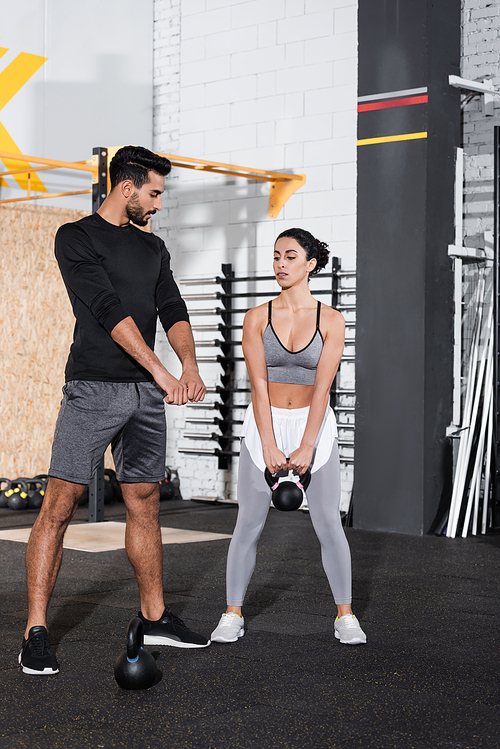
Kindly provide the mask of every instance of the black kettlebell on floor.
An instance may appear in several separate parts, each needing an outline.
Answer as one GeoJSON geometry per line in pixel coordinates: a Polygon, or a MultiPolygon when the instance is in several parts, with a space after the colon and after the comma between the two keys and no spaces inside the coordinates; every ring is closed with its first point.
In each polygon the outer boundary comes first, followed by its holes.
{"type": "Polygon", "coordinates": [[[160,501],[164,501],[172,499],[175,497],[175,488],[171,482],[166,479],[159,482],[160,497],[160,501]]]}
{"type": "Polygon", "coordinates": [[[134,617],[129,624],[127,632],[127,650],[117,658],[114,667],[114,675],[119,686],[124,689],[135,690],[150,688],[154,683],[157,673],[157,667],[155,659],[151,653],[143,649],[144,638],[143,633],[143,621],[138,617],[134,617]]]}
{"type": "Polygon", "coordinates": [[[10,488],[6,492],[8,507],[13,510],[22,511],[28,507],[28,486],[26,480],[22,478],[19,478],[11,482],[10,488]]]}
{"type": "Polygon", "coordinates": [[[6,493],[10,488],[10,480],[6,478],[0,478],[0,488],[5,482],[6,487],[0,491],[0,508],[4,508],[8,507],[8,502],[7,498],[6,493]]]}
{"type": "Polygon", "coordinates": [[[290,479],[279,482],[276,476],[272,475],[266,466],[264,474],[267,483],[272,491],[272,501],[276,509],[283,511],[295,511],[300,507],[303,501],[303,495],[302,488],[305,492],[310,482],[312,476],[309,467],[304,474],[300,476],[297,482],[290,479]]]}
{"type": "Polygon", "coordinates": [[[34,477],[33,479],[29,481],[28,504],[28,509],[39,509],[42,505],[45,493],[48,477],[45,473],[34,477]]]}
{"type": "Polygon", "coordinates": [[[175,496],[175,488],[171,481],[172,475],[172,471],[167,465],[165,468],[165,479],[159,482],[160,497],[160,501],[163,501],[173,499],[175,496]]]}

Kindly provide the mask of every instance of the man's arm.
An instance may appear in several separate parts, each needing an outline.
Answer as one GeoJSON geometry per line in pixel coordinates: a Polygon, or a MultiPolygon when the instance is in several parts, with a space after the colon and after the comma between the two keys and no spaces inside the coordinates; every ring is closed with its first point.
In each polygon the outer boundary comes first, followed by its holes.
{"type": "Polygon", "coordinates": [[[113,287],[107,274],[93,249],[92,243],[84,230],[78,223],[69,223],[60,227],[55,238],[55,253],[62,277],[69,293],[70,299],[73,303],[72,295],[78,298],[90,311],[102,327],[109,333],[119,322],[127,317],[127,313],[113,287]]]}
{"type": "Polygon", "coordinates": [[[170,327],[167,333],[168,340],[182,364],[182,374],[180,378],[180,383],[186,386],[188,399],[191,401],[200,401],[204,399],[206,392],[206,388],[199,374],[198,366],[196,361],[195,348],[191,327],[189,323],[185,321],[179,321],[170,327]]]}
{"type": "Polygon", "coordinates": [[[187,384],[178,380],[169,373],[152,350],[145,342],[143,337],[133,319],[129,316],[119,322],[111,331],[111,338],[152,375],[155,381],[167,394],[165,400],[168,404],[179,405],[185,404],[188,399],[188,389],[187,384]]]}

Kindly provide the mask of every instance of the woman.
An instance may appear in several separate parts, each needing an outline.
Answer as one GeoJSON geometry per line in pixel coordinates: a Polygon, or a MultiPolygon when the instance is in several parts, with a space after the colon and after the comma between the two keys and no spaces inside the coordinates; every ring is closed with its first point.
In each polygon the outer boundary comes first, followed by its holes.
{"type": "Polygon", "coordinates": [[[245,633],[241,607],[255,565],[257,543],[263,529],[270,504],[270,491],[263,474],[266,466],[272,474],[291,469],[302,475],[309,466],[313,475],[307,492],[310,516],[321,545],[323,563],[337,606],[334,634],[341,643],[354,645],[366,642],[366,637],[351,609],[351,569],[350,552],[339,515],[340,478],[336,421],[329,404],[330,389],[343,352],[345,323],[339,312],[313,299],[308,286],[309,277],[326,266],[329,254],[326,244],[316,239],[307,231],[294,228],[280,234],[275,242],[273,269],[282,293],[273,301],[250,310],[244,319],[242,345],[251,385],[251,403],[246,414],[242,432],[238,482],[238,517],[227,559],[227,607],[211,637],[214,642],[234,642],[245,633]]]}

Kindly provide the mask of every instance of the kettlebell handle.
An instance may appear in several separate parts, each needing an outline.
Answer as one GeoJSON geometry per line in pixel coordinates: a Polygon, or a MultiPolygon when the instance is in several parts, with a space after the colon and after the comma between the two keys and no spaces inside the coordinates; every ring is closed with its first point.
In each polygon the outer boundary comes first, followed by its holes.
{"type": "MultiPolygon", "coordinates": [[[[17,487],[21,491],[28,492],[29,488],[28,484],[30,480],[24,477],[20,477],[16,479],[15,479],[10,482],[11,486],[17,487]]],[[[7,479],[3,479],[3,481],[7,481],[7,479]]]]}
{"type": "Polygon", "coordinates": [[[273,475],[266,466],[264,473],[264,476],[267,483],[271,490],[274,491],[277,487],[279,482],[276,478],[276,475],[273,475]]]}
{"type": "Polygon", "coordinates": [[[134,617],[129,624],[127,632],[127,660],[130,662],[136,662],[139,657],[139,651],[143,646],[144,642],[143,621],[138,617],[134,617]]]}
{"type": "Polygon", "coordinates": [[[305,491],[309,485],[311,480],[311,472],[309,468],[308,467],[303,475],[299,475],[299,479],[297,483],[298,486],[305,491]]]}
{"type": "MultiPolygon", "coordinates": [[[[307,487],[308,487],[311,480],[311,472],[309,468],[307,468],[303,475],[299,475],[298,481],[296,482],[298,487],[306,491],[307,487]]],[[[278,486],[279,482],[276,476],[278,474],[272,474],[266,466],[264,474],[265,479],[267,483],[273,492],[278,486]]]]}

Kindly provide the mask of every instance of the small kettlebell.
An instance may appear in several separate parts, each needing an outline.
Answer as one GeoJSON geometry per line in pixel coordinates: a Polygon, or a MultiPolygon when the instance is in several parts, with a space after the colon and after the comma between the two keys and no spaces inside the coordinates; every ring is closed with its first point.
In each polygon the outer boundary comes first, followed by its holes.
{"type": "Polygon", "coordinates": [[[28,504],[28,509],[38,509],[42,506],[48,479],[47,474],[41,474],[36,476],[31,480],[29,481],[28,504]]]}
{"type": "Polygon", "coordinates": [[[143,622],[139,617],[135,617],[129,622],[127,633],[127,650],[118,657],[114,666],[114,675],[119,686],[124,689],[135,690],[150,688],[154,683],[157,673],[157,667],[155,659],[151,653],[143,649],[144,638],[143,631],[143,622]]]}
{"type": "Polygon", "coordinates": [[[175,488],[171,482],[166,479],[159,482],[160,497],[160,501],[163,501],[173,499],[175,496],[175,488]]]}
{"type": "Polygon", "coordinates": [[[272,491],[272,501],[276,509],[283,511],[295,511],[300,507],[303,501],[303,494],[302,490],[306,491],[311,479],[311,473],[309,467],[304,474],[300,476],[297,482],[289,479],[279,482],[277,478],[271,474],[268,468],[266,467],[264,474],[267,483],[272,491]]]}
{"type": "Polygon", "coordinates": [[[11,482],[9,489],[4,493],[7,498],[8,507],[13,510],[22,511],[28,507],[28,484],[24,478],[19,478],[11,482]]]}
{"type": "Polygon", "coordinates": [[[169,500],[175,498],[175,487],[171,481],[172,477],[172,473],[171,469],[167,466],[165,466],[165,478],[159,482],[160,500],[161,501],[169,500]]]}
{"type": "Polygon", "coordinates": [[[0,508],[4,508],[8,507],[8,503],[6,493],[10,488],[11,483],[9,479],[5,478],[0,478],[0,488],[4,483],[8,486],[0,491],[0,508]]]}

